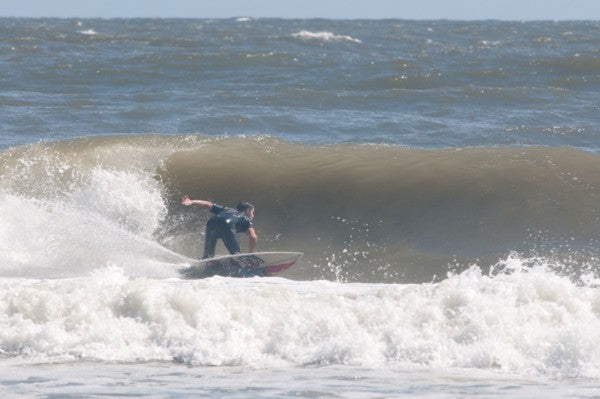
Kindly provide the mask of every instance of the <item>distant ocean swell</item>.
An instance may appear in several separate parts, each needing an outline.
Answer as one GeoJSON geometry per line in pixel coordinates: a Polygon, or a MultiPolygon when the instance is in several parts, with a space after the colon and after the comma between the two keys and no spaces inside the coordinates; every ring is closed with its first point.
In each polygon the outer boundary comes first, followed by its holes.
{"type": "Polygon", "coordinates": [[[270,135],[305,143],[384,143],[424,148],[506,145],[570,146],[598,152],[597,94],[600,81],[598,21],[542,22],[360,21],[250,19],[210,20],[99,20],[3,18],[0,23],[0,65],[5,73],[0,98],[0,107],[4,111],[0,149],[47,139],[56,140],[109,133],[220,134],[270,135]]]}
{"type": "Polygon", "coordinates": [[[200,136],[107,136],[15,147],[0,154],[2,237],[10,245],[2,250],[2,276],[58,277],[77,276],[108,264],[126,267],[130,275],[174,276],[172,268],[200,256],[206,212],[182,207],[178,202],[183,193],[231,206],[243,199],[255,203],[260,250],[297,250],[306,253],[302,263],[288,272],[287,277],[299,279],[326,279],[367,282],[424,282],[444,277],[450,269],[464,270],[471,262],[486,268],[516,251],[523,256],[540,256],[556,260],[569,259],[569,273],[577,278],[584,272],[596,270],[600,217],[597,204],[600,192],[600,160],[597,155],[566,148],[481,148],[424,150],[385,145],[342,144],[325,146],[294,144],[271,137],[208,138],[200,136]]]}

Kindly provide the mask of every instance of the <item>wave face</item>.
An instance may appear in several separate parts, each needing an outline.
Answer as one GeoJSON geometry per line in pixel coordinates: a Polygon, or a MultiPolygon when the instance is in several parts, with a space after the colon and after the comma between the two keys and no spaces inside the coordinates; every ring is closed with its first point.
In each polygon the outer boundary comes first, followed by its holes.
{"type": "Polygon", "coordinates": [[[515,251],[523,255],[559,259],[577,275],[596,267],[600,223],[597,206],[600,187],[600,160],[596,155],[567,148],[484,148],[424,150],[385,145],[300,145],[269,137],[208,138],[199,136],[106,136],[16,147],[2,153],[0,160],[0,210],[3,222],[0,235],[7,246],[1,250],[2,276],[62,277],[77,276],[108,264],[124,267],[130,275],[174,277],[172,268],[200,256],[206,212],[181,206],[178,199],[184,194],[232,206],[244,199],[256,205],[255,227],[259,234],[259,251],[293,250],[306,253],[302,263],[287,272],[286,277],[303,280],[326,279],[351,282],[422,282],[445,277],[449,270],[466,268],[470,263],[490,266],[515,251]]]}

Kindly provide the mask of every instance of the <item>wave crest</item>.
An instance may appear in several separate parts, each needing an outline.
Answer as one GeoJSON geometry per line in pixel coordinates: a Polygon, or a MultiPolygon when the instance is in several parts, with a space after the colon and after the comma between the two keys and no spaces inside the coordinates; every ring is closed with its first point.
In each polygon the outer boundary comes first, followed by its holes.
{"type": "Polygon", "coordinates": [[[362,43],[362,41],[353,37],[345,35],[337,35],[331,32],[323,31],[315,32],[304,30],[291,34],[291,37],[304,40],[334,41],[341,41],[358,43],[362,43]]]}

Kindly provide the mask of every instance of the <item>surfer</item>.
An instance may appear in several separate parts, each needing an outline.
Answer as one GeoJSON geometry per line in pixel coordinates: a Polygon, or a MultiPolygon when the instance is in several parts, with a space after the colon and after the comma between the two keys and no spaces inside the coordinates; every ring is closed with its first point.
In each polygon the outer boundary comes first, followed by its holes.
{"type": "Polygon", "coordinates": [[[254,217],[254,206],[247,202],[241,202],[234,209],[218,205],[206,200],[192,200],[187,196],[182,197],[182,204],[185,206],[197,205],[203,209],[207,209],[214,215],[207,221],[206,228],[203,259],[214,257],[217,241],[220,237],[230,254],[236,254],[241,252],[239,243],[236,234],[242,232],[247,233],[249,237],[249,253],[254,252],[257,240],[257,235],[252,225],[252,221],[254,217]]]}

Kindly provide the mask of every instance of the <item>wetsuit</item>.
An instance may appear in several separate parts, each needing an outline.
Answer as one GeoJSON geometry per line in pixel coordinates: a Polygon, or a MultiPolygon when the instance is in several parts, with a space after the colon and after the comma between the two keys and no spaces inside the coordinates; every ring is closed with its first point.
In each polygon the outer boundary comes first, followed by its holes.
{"type": "Polygon", "coordinates": [[[214,214],[207,222],[206,227],[204,250],[203,259],[214,257],[217,241],[220,237],[231,254],[241,253],[240,246],[235,233],[246,232],[252,227],[251,221],[244,212],[240,212],[234,209],[214,204],[209,211],[214,214]]]}

